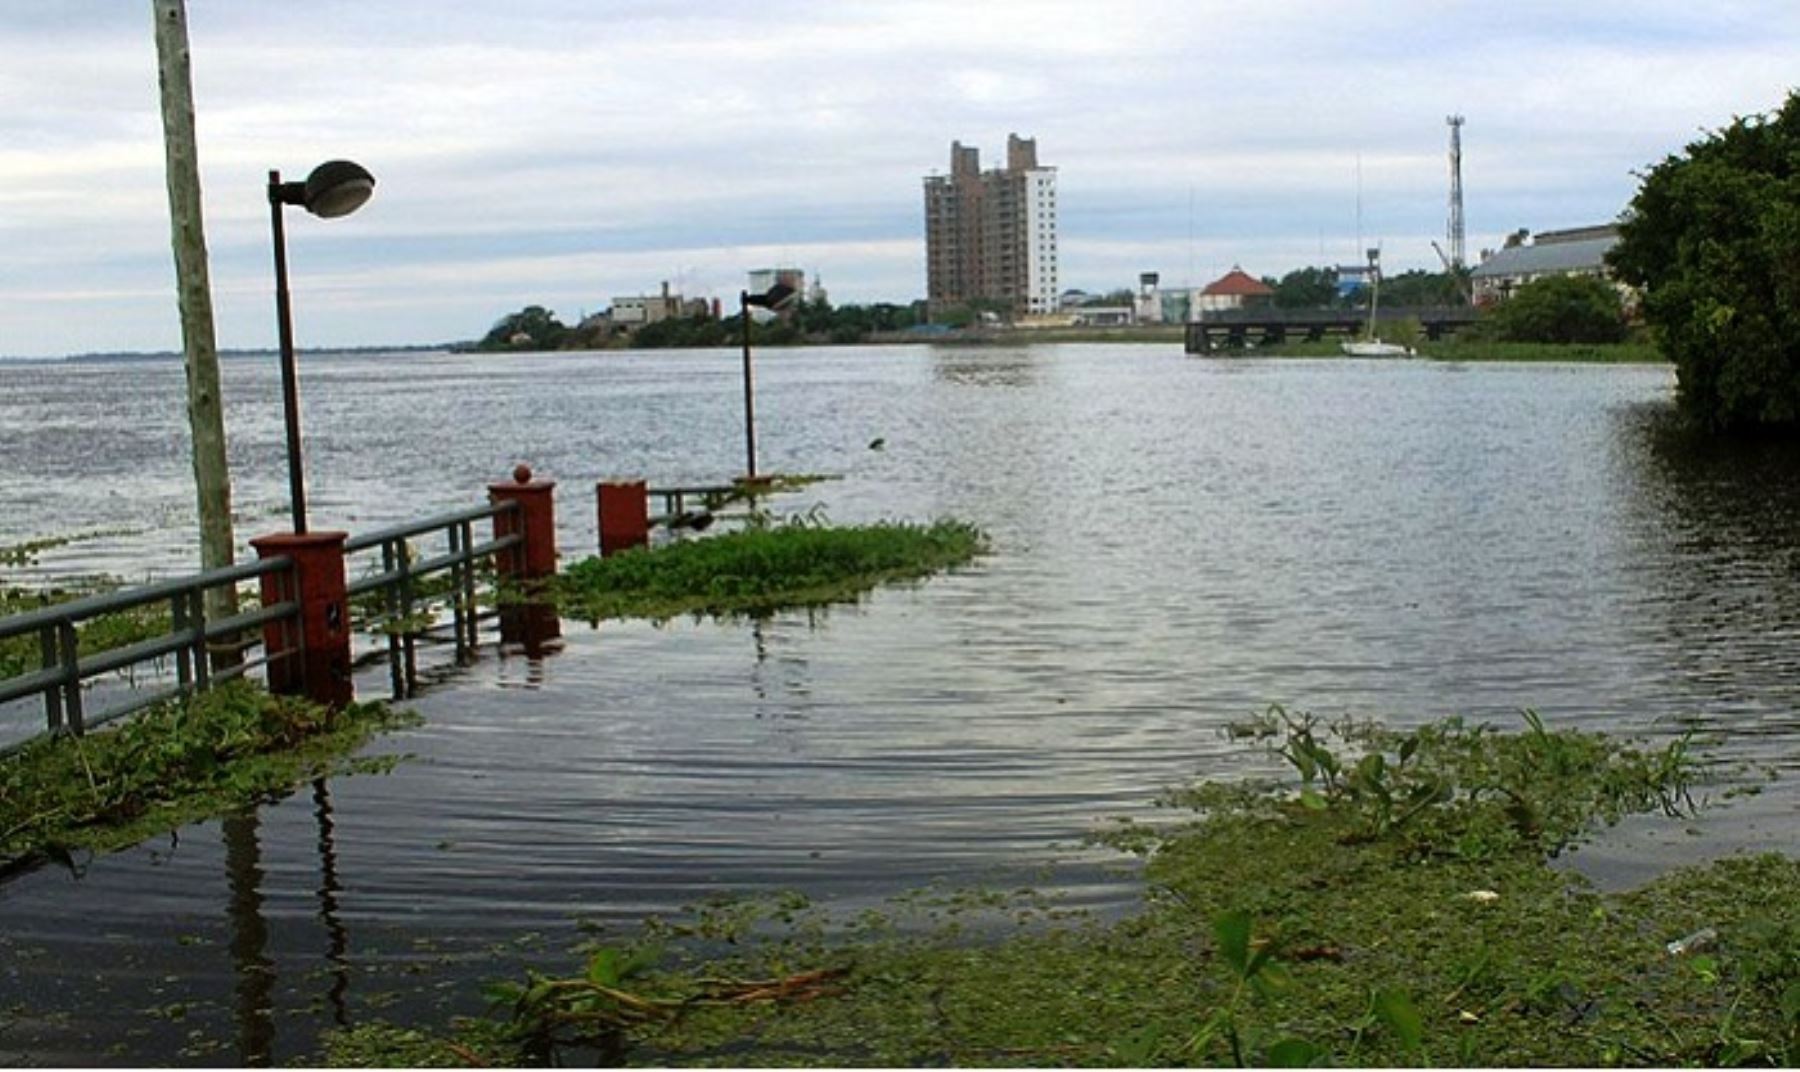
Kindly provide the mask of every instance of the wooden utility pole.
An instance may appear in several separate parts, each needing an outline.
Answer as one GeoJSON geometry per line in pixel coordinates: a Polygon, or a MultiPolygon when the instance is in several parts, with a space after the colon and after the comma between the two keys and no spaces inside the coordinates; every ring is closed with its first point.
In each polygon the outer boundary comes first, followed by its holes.
{"type": "MultiPolygon", "coordinates": [[[[234,546],[222,398],[202,215],[185,0],[153,0],[172,236],[185,358],[189,419],[198,504],[202,569],[213,569],[233,564],[234,546]]],[[[224,587],[207,591],[207,619],[220,621],[236,612],[235,589],[224,587]]],[[[238,661],[234,652],[214,655],[214,664],[238,661]]]]}

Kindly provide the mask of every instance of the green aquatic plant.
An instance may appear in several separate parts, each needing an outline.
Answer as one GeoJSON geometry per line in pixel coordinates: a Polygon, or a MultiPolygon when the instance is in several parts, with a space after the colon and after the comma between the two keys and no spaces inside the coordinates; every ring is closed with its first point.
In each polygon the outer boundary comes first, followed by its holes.
{"type": "MultiPolygon", "coordinates": [[[[167,634],[172,626],[167,602],[134,607],[97,616],[80,623],[77,628],[79,650],[85,655],[106,651],[167,634]]],[[[97,576],[44,589],[0,588],[0,618],[20,614],[114,590],[123,585],[116,577],[97,576]]],[[[0,679],[30,673],[43,667],[43,655],[39,636],[34,633],[0,639],[0,679]]]]}
{"type": "Polygon", "coordinates": [[[240,680],[188,699],[170,701],[84,737],[41,737],[0,759],[0,861],[20,861],[82,849],[103,851],[134,843],[164,830],[284,792],[313,778],[351,769],[375,769],[383,760],[357,765],[345,757],[376,731],[415,721],[380,704],[354,704],[336,711],[296,698],[272,696],[240,680]]]}
{"type": "Polygon", "coordinates": [[[851,600],[879,584],[919,578],[967,562],[986,549],[986,537],[970,524],[947,520],[928,525],[889,523],[836,528],[813,516],[803,515],[785,522],[578,562],[559,575],[552,590],[557,605],[565,614],[594,620],[631,617],[666,618],[684,614],[765,614],[781,608],[815,606],[851,600]]]}
{"type": "MultiPolygon", "coordinates": [[[[1097,839],[1142,857],[1143,907],[1122,920],[1023,912],[1009,929],[973,927],[935,912],[955,903],[1005,919],[1019,896],[990,891],[898,898],[874,918],[826,935],[799,901],[792,935],[768,934],[769,912],[715,905],[691,925],[654,928],[662,959],[625,973],[625,950],[569,974],[541,973],[503,992],[511,1052],[482,1051],[490,1062],[554,1057],[524,1045],[552,1028],[563,1042],[602,1047],[606,1060],[645,1065],[1472,1065],[1791,1064],[1800,999],[1800,861],[1774,855],[1735,858],[1672,873],[1635,892],[1602,896],[1550,859],[1622,815],[1686,810],[1698,768],[1685,739],[1650,748],[1552,726],[1533,714],[1512,734],[1452,719],[1403,732],[1273,710],[1262,745],[1288,758],[1296,777],[1280,782],[1207,782],[1167,794],[1167,821],[1128,823],[1097,839]],[[812,980],[835,971],[804,1000],[698,1001],[706,980],[812,980]],[[544,984],[536,1008],[554,1011],[580,995],[606,1037],[578,1040],[556,1016],[516,1015],[530,985],[544,984]],[[600,988],[626,992],[657,1011],[642,1016],[600,988]]],[[[474,1046],[459,1027],[442,1040],[474,1046]]]]}

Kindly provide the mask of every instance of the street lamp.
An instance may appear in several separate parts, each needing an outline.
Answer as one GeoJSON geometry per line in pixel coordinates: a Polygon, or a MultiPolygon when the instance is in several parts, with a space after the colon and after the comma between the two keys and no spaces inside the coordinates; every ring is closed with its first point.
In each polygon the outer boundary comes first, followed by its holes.
{"type": "Polygon", "coordinates": [[[785,307],[798,293],[794,287],[778,282],[765,292],[753,295],[746,290],[740,292],[742,323],[744,401],[746,419],[747,481],[756,481],[756,449],[754,419],[754,392],[750,336],[751,326],[750,306],[756,306],[776,311],[785,307]]]}
{"type": "Polygon", "coordinates": [[[278,170],[270,170],[267,191],[271,208],[279,340],[293,532],[307,533],[302,450],[299,425],[297,374],[287,273],[283,205],[297,205],[322,218],[335,218],[351,214],[371,197],[376,179],[363,167],[347,160],[332,160],[315,167],[304,182],[283,182],[278,170]]]}

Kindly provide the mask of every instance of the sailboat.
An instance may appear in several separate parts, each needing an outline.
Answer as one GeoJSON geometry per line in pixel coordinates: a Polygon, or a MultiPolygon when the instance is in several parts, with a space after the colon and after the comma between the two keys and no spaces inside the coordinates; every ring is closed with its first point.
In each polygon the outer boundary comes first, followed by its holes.
{"type": "Polygon", "coordinates": [[[1376,358],[1406,357],[1414,356],[1415,351],[1408,347],[1382,342],[1376,329],[1381,274],[1379,264],[1380,248],[1372,248],[1367,251],[1370,269],[1371,285],[1371,295],[1368,321],[1364,339],[1348,341],[1340,345],[1342,351],[1346,356],[1376,358]]]}

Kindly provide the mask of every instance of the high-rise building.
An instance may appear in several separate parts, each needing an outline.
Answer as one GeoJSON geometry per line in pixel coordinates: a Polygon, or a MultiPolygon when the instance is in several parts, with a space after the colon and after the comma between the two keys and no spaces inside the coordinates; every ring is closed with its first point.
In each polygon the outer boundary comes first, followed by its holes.
{"type": "Polygon", "coordinates": [[[1056,312],[1059,291],[1055,169],[1038,165],[1035,140],[1009,135],[1006,168],[981,171],[977,149],[952,142],[950,175],[931,175],[924,180],[929,308],[934,317],[945,309],[978,300],[995,302],[1015,316],[1056,312]]]}

